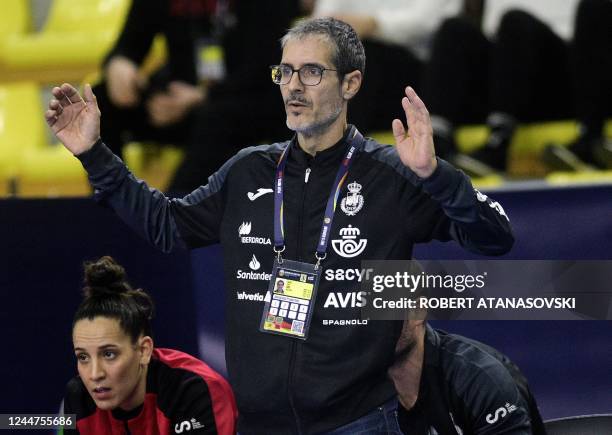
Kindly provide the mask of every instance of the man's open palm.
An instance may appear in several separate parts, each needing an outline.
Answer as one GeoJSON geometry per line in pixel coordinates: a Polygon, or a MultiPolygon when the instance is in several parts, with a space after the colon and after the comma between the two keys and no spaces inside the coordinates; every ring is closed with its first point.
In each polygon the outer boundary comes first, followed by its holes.
{"type": "Polygon", "coordinates": [[[408,129],[405,128],[401,120],[397,119],[393,120],[392,127],[398,153],[403,164],[408,167],[420,177],[425,178],[429,177],[434,171],[437,166],[433,141],[433,134],[431,122],[428,112],[423,102],[411,87],[407,87],[405,91],[406,96],[402,98],[402,106],[405,112],[408,129]]]}
{"type": "Polygon", "coordinates": [[[69,151],[76,155],[80,154],[90,149],[100,136],[100,112],[94,95],[90,85],[85,85],[83,95],[84,99],[75,88],[69,84],[64,83],[59,87],[54,87],[51,92],[54,98],[50,100],[45,116],[46,121],[53,132],[69,151]]]}

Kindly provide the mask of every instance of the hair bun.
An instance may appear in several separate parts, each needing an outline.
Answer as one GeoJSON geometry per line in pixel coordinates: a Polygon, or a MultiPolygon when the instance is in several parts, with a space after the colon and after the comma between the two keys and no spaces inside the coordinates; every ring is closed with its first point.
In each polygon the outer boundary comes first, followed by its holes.
{"type": "Polygon", "coordinates": [[[84,284],[84,291],[87,296],[92,296],[99,293],[123,293],[131,290],[131,287],[126,280],[126,276],[125,269],[120,265],[110,256],[105,256],[94,262],[87,262],[84,266],[85,271],[84,284]]]}

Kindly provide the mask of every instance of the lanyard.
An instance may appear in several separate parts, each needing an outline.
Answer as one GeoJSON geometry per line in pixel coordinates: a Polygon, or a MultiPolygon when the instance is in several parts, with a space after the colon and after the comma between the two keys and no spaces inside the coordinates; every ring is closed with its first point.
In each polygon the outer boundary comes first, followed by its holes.
{"type": "MultiPolygon", "coordinates": [[[[322,227],[315,255],[317,262],[315,268],[319,267],[321,261],[326,258],[326,253],[329,242],[329,235],[333,220],[339,194],[343,184],[347,177],[349,168],[355,156],[362,147],[363,143],[363,136],[355,127],[351,127],[348,140],[349,148],[339,167],[327,204],[323,220],[322,227]]],[[[274,250],[277,255],[278,262],[282,264],[281,253],[285,250],[284,237],[284,224],[283,220],[284,210],[283,205],[284,183],[284,174],[290,146],[287,146],[281,155],[277,166],[274,193],[275,197],[274,210],[274,250]]]]}

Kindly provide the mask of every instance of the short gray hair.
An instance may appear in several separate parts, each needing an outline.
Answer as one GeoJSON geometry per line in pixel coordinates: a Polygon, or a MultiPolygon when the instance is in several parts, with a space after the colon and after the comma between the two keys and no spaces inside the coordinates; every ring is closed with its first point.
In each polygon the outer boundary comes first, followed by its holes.
{"type": "Polygon", "coordinates": [[[363,75],[365,71],[365,53],[363,45],[354,29],[348,24],[342,21],[329,17],[310,19],[300,21],[283,36],[281,40],[281,47],[284,48],[287,42],[294,39],[301,39],[313,35],[320,35],[328,39],[332,46],[332,62],[337,70],[340,78],[346,74],[356,70],[360,71],[363,75]]]}

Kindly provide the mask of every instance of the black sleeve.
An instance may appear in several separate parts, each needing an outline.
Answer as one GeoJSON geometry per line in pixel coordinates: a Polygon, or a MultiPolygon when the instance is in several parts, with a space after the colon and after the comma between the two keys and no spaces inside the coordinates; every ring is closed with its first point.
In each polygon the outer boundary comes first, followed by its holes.
{"type": "Polygon", "coordinates": [[[194,379],[183,387],[174,399],[178,402],[170,417],[171,423],[171,429],[175,428],[177,432],[181,427],[184,431],[188,430],[190,434],[218,434],[216,425],[210,396],[203,380],[199,379],[194,379]]]}
{"type": "Polygon", "coordinates": [[[197,189],[182,199],[168,199],[162,192],[148,187],[145,182],[136,178],[128,169],[120,158],[116,156],[99,140],[90,150],[78,156],[88,174],[89,179],[94,189],[94,198],[113,209],[123,221],[149,242],[164,252],[170,252],[177,247],[192,248],[208,245],[219,241],[219,233],[224,207],[224,183],[228,172],[234,161],[240,158],[240,154],[231,159],[217,172],[210,177],[208,184],[197,189]]]}
{"type": "Polygon", "coordinates": [[[180,429],[189,434],[214,434],[227,435],[234,434],[236,429],[236,414],[233,399],[229,385],[213,379],[209,379],[208,383],[199,376],[187,373],[182,381],[168,389],[158,400],[160,408],[170,419],[170,429],[178,433],[180,429]],[[218,391],[216,396],[211,395],[211,389],[218,391]],[[217,398],[216,402],[213,397],[217,398]]]}
{"type": "Polygon", "coordinates": [[[424,180],[416,180],[434,201],[422,200],[411,214],[420,216],[425,226],[420,235],[420,241],[424,242],[433,239],[444,241],[453,239],[466,249],[477,254],[492,255],[501,255],[509,251],[514,243],[514,239],[509,222],[509,219],[501,205],[474,189],[468,177],[463,173],[442,159],[438,159],[438,166],[432,175],[424,180]]]}
{"type": "Polygon", "coordinates": [[[104,64],[108,63],[111,57],[119,55],[126,57],[135,63],[140,65],[150,49],[154,36],[162,30],[162,23],[167,14],[167,0],[133,0],[123,28],[114,46],[105,59],[104,64]]]}
{"type": "Polygon", "coordinates": [[[474,368],[467,362],[463,368],[457,369],[454,379],[449,380],[456,395],[455,400],[459,402],[451,407],[461,413],[461,417],[468,427],[469,433],[476,435],[532,435],[532,429],[529,414],[529,406],[519,391],[513,378],[504,366],[498,361],[491,359],[490,363],[474,368]]]}

